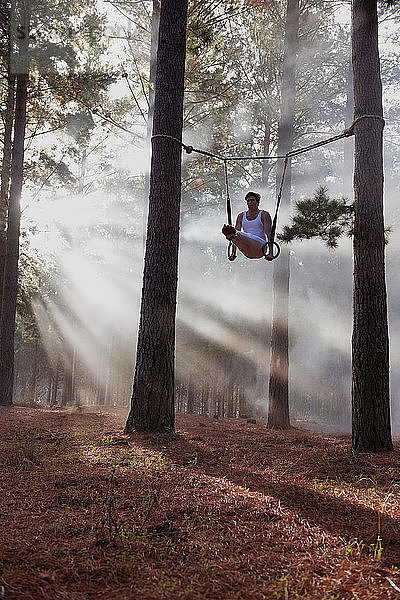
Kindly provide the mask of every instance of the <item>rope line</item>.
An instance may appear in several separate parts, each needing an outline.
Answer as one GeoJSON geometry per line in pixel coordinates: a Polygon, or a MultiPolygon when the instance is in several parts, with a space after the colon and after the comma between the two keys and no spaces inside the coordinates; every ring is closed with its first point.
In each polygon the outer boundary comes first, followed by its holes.
{"type": "MultiPolygon", "coordinates": [[[[227,160],[224,160],[224,167],[225,189],[226,193],[227,213],[228,224],[232,226],[232,211],[230,195],[229,188],[229,184],[227,164],[227,160]]],[[[235,260],[236,256],[236,247],[230,239],[228,244],[227,255],[229,260],[231,261],[235,260]]]]}
{"type": "MultiPolygon", "coordinates": [[[[277,198],[276,207],[269,238],[263,248],[265,257],[269,253],[273,254],[274,245],[278,248],[274,258],[278,257],[280,250],[279,246],[275,241],[275,236],[279,209],[283,192],[284,182],[288,164],[290,158],[299,155],[341,139],[355,134],[355,127],[362,119],[376,119],[381,121],[385,126],[385,119],[379,115],[361,115],[355,119],[350,126],[341,133],[316,143],[293,150],[283,155],[267,156],[225,156],[216,154],[184,144],[182,141],[172,136],[164,134],[159,134],[153,135],[151,139],[160,138],[170,139],[178,143],[189,154],[193,152],[224,162],[224,172],[227,207],[228,224],[232,226],[232,212],[229,188],[227,162],[250,160],[284,160],[282,175],[277,198]]],[[[232,242],[230,242],[228,250],[228,258],[233,261],[231,249],[232,242]]]]}
{"type": "Polygon", "coordinates": [[[274,160],[283,159],[301,154],[346,137],[354,136],[354,129],[356,124],[363,119],[377,119],[385,123],[385,119],[381,116],[377,115],[362,115],[354,120],[352,124],[348,128],[344,129],[342,133],[313,144],[293,150],[283,155],[269,155],[265,156],[261,155],[237,156],[227,156],[213,153],[184,144],[181,140],[172,136],[164,134],[157,134],[152,136],[152,140],[156,138],[165,138],[173,140],[179,144],[189,154],[193,152],[212,158],[224,161],[261,160],[274,160]]]}
{"type": "Polygon", "coordinates": [[[275,240],[275,236],[277,221],[278,213],[282,196],[285,177],[287,167],[289,159],[289,157],[285,156],[283,167],[282,175],[276,204],[276,208],[272,224],[269,242],[273,245],[275,240]]]}
{"type": "Polygon", "coordinates": [[[224,167],[225,185],[227,204],[227,212],[228,224],[232,226],[232,212],[230,195],[229,190],[228,172],[227,167],[227,161],[225,158],[224,163],[224,167]]]}
{"type": "Polygon", "coordinates": [[[283,191],[284,182],[289,158],[298,155],[340,139],[354,135],[354,129],[356,124],[363,119],[369,118],[381,120],[384,127],[385,123],[384,118],[378,115],[362,115],[354,120],[350,127],[344,130],[342,133],[327,139],[305,147],[288,152],[285,156],[281,180],[277,200],[275,213],[271,229],[270,238],[266,247],[272,251],[275,241],[275,237],[278,213],[283,191]]]}

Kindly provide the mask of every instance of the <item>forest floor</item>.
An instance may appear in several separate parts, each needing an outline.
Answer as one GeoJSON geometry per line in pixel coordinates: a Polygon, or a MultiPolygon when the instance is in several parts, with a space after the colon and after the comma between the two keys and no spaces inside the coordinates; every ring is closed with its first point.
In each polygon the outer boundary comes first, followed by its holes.
{"type": "Polygon", "coordinates": [[[136,600],[187,599],[238,600],[263,599],[294,600],[400,599],[400,447],[397,442],[395,453],[352,455],[350,437],[319,434],[297,429],[283,432],[269,431],[262,422],[250,423],[243,419],[214,419],[203,416],[177,415],[177,435],[136,434],[129,437],[122,434],[126,411],[113,414],[15,407],[0,410],[0,600],[136,600]]]}

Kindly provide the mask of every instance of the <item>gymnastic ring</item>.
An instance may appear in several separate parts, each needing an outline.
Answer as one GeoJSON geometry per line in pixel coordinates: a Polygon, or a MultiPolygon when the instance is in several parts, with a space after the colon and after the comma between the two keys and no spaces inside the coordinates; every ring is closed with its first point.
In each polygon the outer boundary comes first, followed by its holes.
{"type": "Polygon", "coordinates": [[[279,244],[276,242],[267,242],[267,243],[263,245],[262,249],[264,257],[265,258],[269,253],[270,255],[270,249],[272,245],[272,260],[276,259],[279,255],[281,250],[279,244]]]}

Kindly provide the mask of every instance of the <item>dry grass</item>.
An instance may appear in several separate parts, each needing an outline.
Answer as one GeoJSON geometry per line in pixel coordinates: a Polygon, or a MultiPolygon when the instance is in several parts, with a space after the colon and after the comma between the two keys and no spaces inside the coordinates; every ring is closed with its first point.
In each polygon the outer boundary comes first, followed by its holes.
{"type": "Polygon", "coordinates": [[[90,600],[233,599],[323,600],[400,599],[400,461],[398,453],[352,456],[349,437],[323,436],[303,431],[270,432],[262,424],[230,419],[218,420],[193,416],[178,416],[176,436],[148,435],[122,436],[125,415],[91,414],[12,407],[1,410],[0,437],[0,599],[90,600]]]}

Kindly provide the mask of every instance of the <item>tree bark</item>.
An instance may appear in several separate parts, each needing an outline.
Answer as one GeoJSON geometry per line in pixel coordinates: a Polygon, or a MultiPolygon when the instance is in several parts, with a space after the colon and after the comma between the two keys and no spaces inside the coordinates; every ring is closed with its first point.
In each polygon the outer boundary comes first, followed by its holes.
{"type": "MultiPolygon", "coordinates": [[[[3,293],[0,323],[0,405],[11,405],[13,399],[14,377],[14,342],[18,277],[19,244],[20,230],[20,204],[23,181],[24,149],[24,143],[26,124],[26,115],[27,93],[29,74],[29,60],[28,53],[29,39],[30,5],[29,0],[25,3],[20,3],[17,8],[14,2],[11,7],[13,12],[12,21],[15,25],[18,21],[16,45],[18,52],[10,60],[10,73],[16,76],[15,114],[14,119],[14,135],[12,150],[8,211],[7,228],[7,244],[3,278],[3,293]]],[[[15,35],[14,27],[10,27],[10,32],[15,35]]]]}
{"type": "Polygon", "coordinates": [[[8,88],[7,93],[6,107],[4,119],[3,161],[2,159],[1,180],[0,203],[0,311],[1,311],[3,291],[3,286],[4,268],[6,256],[7,242],[7,225],[8,203],[11,169],[12,141],[12,134],[14,119],[15,97],[15,75],[9,71],[7,81],[8,88]]]}
{"type": "MultiPolygon", "coordinates": [[[[181,189],[181,145],[172,139],[163,137],[153,137],[150,186],[149,211],[140,319],[135,373],[130,411],[125,428],[126,434],[135,430],[174,432],[174,370],[175,330],[181,189]]],[[[180,140],[182,136],[184,79],[186,44],[187,0],[163,0],[161,6],[153,128],[153,135],[167,135],[180,140]]]]}
{"type": "MultiPolygon", "coordinates": [[[[289,408],[289,342],[288,321],[290,266],[289,261],[290,257],[288,247],[283,247],[279,258],[273,264],[273,311],[271,341],[271,349],[268,414],[267,427],[273,429],[290,429],[289,408]]],[[[278,134],[278,155],[284,155],[292,149],[294,134],[294,117],[296,86],[296,61],[298,46],[299,14],[299,0],[288,0],[284,43],[283,72],[281,88],[281,113],[278,134]]],[[[289,162],[287,167],[281,202],[281,209],[286,210],[290,205],[291,183],[291,166],[289,162]]],[[[277,172],[276,186],[278,191],[280,186],[283,170],[283,162],[279,161],[277,172]]]]}
{"type": "Polygon", "coordinates": [[[355,134],[354,202],[355,206],[354,241],[354,312],[352,346],[352,440],[354,450],[370,452],[392,450],[390,418],[389,371],[389,351],[385,270],[383,200],[383,130],[382,89],[378,48],[377,0],[353,0],[352,11],[352,48],[354,83],[355,118],[365,115],[376,115],[377,118],[363,118],[355,124],[355,134]]]}
{"type": "Polygon", "coordinates": [[[3,298],[0,325],[0,405],[11,405],[13,396],[14,362],[14,342],[16,306],[18,283],[19,240],[20,232],[20,203],[23,179],[24,142],[26,119],[26,109],[28,74],[23,73],[17,75],[17,80],[14,137],[13,145],[7,231],[7,247],[4,271],[3,298]]]}

